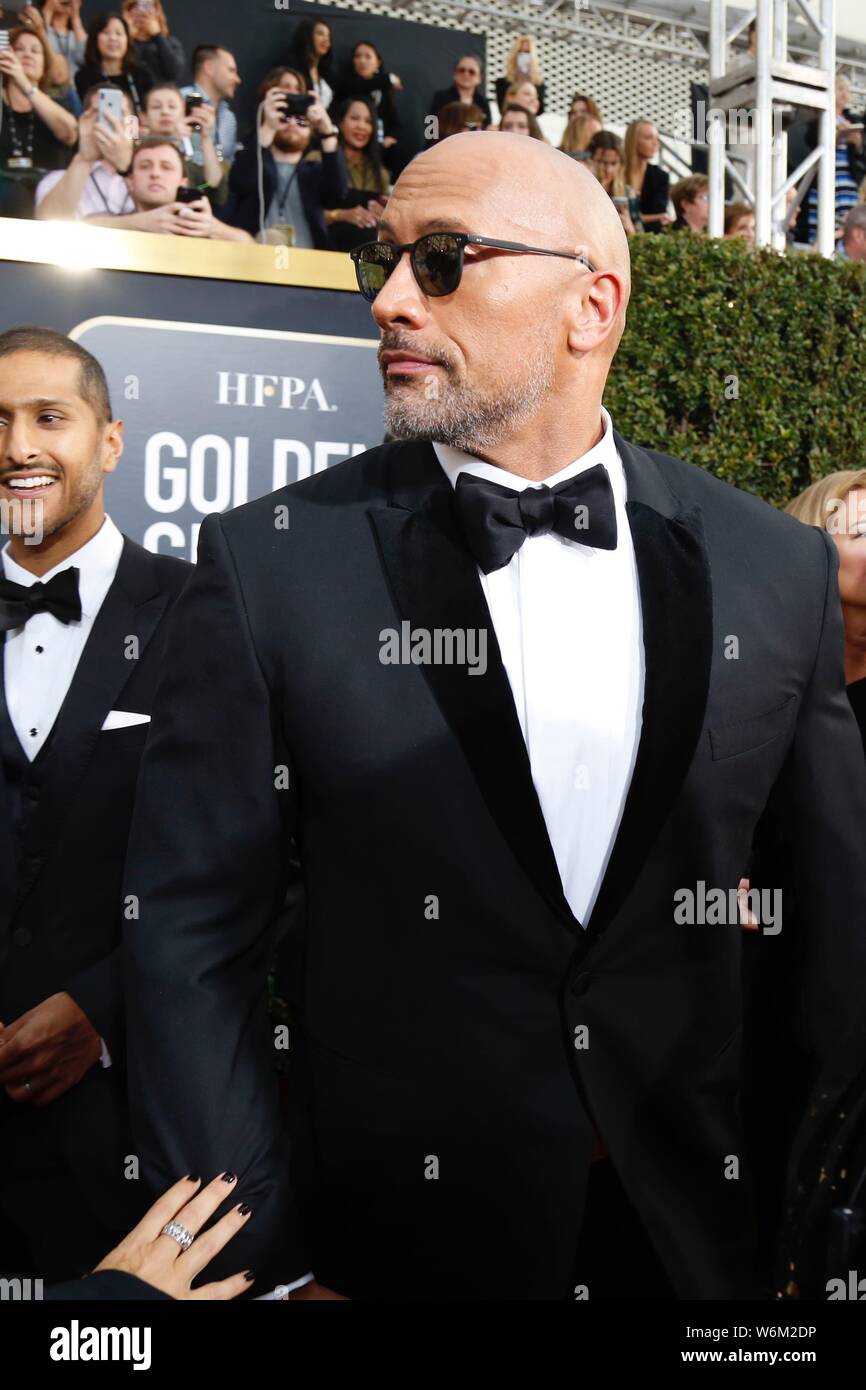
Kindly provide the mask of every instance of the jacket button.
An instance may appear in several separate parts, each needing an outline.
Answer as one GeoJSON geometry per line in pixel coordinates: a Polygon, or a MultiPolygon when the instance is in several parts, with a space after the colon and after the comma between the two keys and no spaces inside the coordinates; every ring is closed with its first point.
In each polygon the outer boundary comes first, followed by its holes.
{"type": "Polygon", "coordinates": [[[12,941],[14,945],[21,947],[27,946],[31,942],[32,936],[28,928],[16,928],[12,934],[12,941]]]}
{"type": "Polygon", "coordinates": [[[591,982],[591,975],[588,973],[581,973],[572,979],[570,986],[571,995],[580,996],[587,990],[591,982]]]}

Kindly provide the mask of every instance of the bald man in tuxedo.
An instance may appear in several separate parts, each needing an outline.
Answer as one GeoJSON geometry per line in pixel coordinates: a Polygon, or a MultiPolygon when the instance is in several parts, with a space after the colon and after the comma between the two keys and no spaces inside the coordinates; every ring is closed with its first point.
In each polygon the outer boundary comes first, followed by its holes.
{"type": "Polygon", "coordinates": [[[813,1072],[861,1003],[866,960],[866,770],[845,692],[835,550],[829,538],[691,465],[623,439],[602,402],[606,379],[624,328],[631,283],[627,241],[613,205],[585,168],[539,142],[477,132],[450,137],[413,160],[396,181],[373,247],[352,253],[378,328],[389,443],[202,525],[197,571],[177,604],[139,787],[125,887],[142,905],[126,934],[135,1119],[153,1184],[229,1164],[255,1211],[233,1251],[304,1298],[730,1299],[767,1294],[770,1276],[755,1240],[757,1153],[741,1121],[746,1015],[738,886],[751,870],[757,830],[773,795],[786,878],[777,888],[800,908],[796,940],[763,921],[760,945],[776,952],[791,1025],[813,1072]],[[302,1042],[295,1050],[296,1095],[285,1127],[277,1103],[264,991],[272,933],[297,845],[306,896],[302,1042]],[[721,921],[677,910],[710,888],[733,908],[721,921]]]}

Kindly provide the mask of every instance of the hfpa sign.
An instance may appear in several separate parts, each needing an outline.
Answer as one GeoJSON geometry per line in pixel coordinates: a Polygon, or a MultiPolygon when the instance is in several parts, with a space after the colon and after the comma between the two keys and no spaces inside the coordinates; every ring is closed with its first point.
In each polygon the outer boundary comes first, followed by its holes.
{"type": "Polygon", "coordinates": [[[782,112],[780,107],[768,108],[762,113],[757,107],[727,110],[708,106],[702,98],[696,102],[694,111],[684,108],[675,113],[672,131],[673,137],[688,143],[740,146],[759,143],[765,139],[769,145],[782,135],[782,112]]]}

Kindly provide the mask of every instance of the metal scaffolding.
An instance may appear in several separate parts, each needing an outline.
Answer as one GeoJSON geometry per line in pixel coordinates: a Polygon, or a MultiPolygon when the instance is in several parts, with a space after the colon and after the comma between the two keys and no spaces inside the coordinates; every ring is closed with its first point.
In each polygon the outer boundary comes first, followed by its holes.
{"type": "Polygon", "coordinates": [[[757,244],[784,249],[788,225],[817,177],[817,249],[824,257],[834,254],[836,129],[834,0],[792,0],[817,37],[818,66],[796,63],[789,47],[789,0],[757,0],[756,14],[756,53],[730,61],[730,42],[749,22],[748,15],[729,33],[726,22],[727,0],[710,0],[710,109],[707,115],[707,140],[709,144],[709,233],[718,237],[723,231],[726,172],[731,177],[741,196],[755,208],[757,244]],[[787,126],[795,112],[813,111],[818,120],[818,144],[789,176],[787,169],[787,126]],[[739,143],[730,139],[731,133],[746,134],[751,151],[744,179],[734,167],[725,145],[739,143]],[[788,210],[787,194],[794,187],[798,194],[788,210]]]}

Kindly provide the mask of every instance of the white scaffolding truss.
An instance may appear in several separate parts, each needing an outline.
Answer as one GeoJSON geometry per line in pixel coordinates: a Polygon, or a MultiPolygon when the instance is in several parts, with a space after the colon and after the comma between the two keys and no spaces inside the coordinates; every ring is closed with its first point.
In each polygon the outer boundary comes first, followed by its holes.
{"type": "MultiPolygon", "coordinates": [[[[818,66],[809,66],[795,62],[789,46],[789,0],[758,0],[755,13],[757,41],[756,55],[731,61],[730,43],[734,35],[726,29],[727,0],[710,0],[710,109],[707,122],[709,150],[710,235],[723,234],[725,174],[729,174],[742,196],[755,208],[757,244],[784,249],[788,224],[817,177],[817,250],[826,257],[834,251],[836,127],[835,118],[835,43],[834,0],[793,0],[793,4],[808,21],[817,39],[818,66]],[[818,118],[818,143],[797,168],[788,176],[786,125],[791,114],[806,110],[818,118]],[[747,132],[751,156],[741,177],[724,146],[732,130],[747,132]],[[787,193],[794,187],[798,193],[790,210],[786,209],[787,193]]],[[[748,16],[736,25],[736,34],[749,22],[748,16]]]]}

